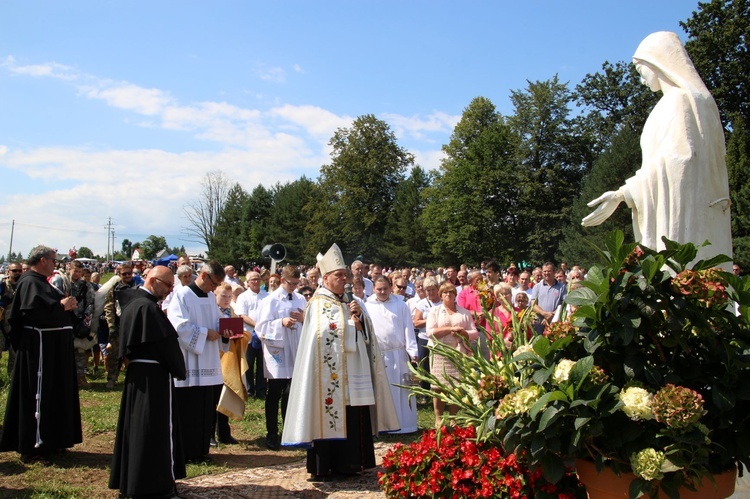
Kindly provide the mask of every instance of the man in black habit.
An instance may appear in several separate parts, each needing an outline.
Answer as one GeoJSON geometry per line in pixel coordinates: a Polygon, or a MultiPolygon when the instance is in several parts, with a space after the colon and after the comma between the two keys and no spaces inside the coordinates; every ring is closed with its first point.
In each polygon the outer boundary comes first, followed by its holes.
{"type": "Polygon", "coordinates": [[[44,246],[36,246],[28,255],[29,270],[18,279],[16,291],[8,313],[11,344],[17,353],[8,398],[0,447],[0,451],[18,451],[23,462],[40,462],[46,465],[55,454],[82,442],[82,431],[73,342],[72,316],[68,312],[76,308],[77,304],[75,297],[66,297],[46,281],[54,273],[57,250],[44,246]]]}
{"type": "Polygon", "coordinates": [[[122,307],[120,326],[120,351],[129,361],[122,397],[109,483],[110,488],[120,490],[125,496],[154,498],[171,497],[176,494],[175,480],[186,476],[177,404],[175,399],[173,377],[185,380],[186,370],[176,331],[157,303],[170,293],[174,285],[174,277],[168,267],[158,266],[149,271],[143,288],[126,288],[120,291],[118,298],[122,307]]]}

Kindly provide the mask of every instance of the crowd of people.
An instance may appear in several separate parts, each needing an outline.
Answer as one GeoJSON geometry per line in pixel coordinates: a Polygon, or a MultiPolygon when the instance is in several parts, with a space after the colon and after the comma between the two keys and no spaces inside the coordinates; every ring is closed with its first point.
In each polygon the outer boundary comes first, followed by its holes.
{"type": "MultiPolygon", "coordinates": [[[[535,269],[503,268],[489,260],[472,269],[466,266],[431,269],[389,269],[355,260],[348,267],[336,244],[311,267],[286,265],[277,272],[255,267],[239,278],[234,267],[209,260],[196,271],[185,254],[172,266],[147,266],[141,274],[129,261],[116,266],[114,276],[101,286],[99,274],[75,259],[59,269],[56,250],[45,246],[34,247],[25,263],[11,263],[0,286],[4,328],[12,378],[0,444],[0,451],[17,451],[23,461],[49,463],[56,454],[82,441],[78,390],[88,386],[89,364],[105,367],[107,388],[114,388],[123,369],[125,376],[109,485],[127,496],[153,495],[169,497],[175,493],[175,480],[185,476],[185,462],[206,460],[217,441],[229,445],[239,443],[231,434],[230,419],[241,420],[248,397],[265,400],[266,447],[296,446],[308,449],[307,469],[316,481],[338,475],[356,473],[375,464],[372,436],[381,432],[410,433],[418,431],[417,408],[407,387],[413,382],[410,366],[418,364],[440,378],[457,375],[451,363],[429,349],[437,343],[460,349],[475,341],[483,352],[489,340],[479,288],[490,289],[496,298],[492,313],[505,326],[514,312],[535,314],[535,328],[558,319],[569,284],[584,278],[585,269],[549,263],[535,269]]],[[[433,398],[436,425],[440,425],[444,412],[457,410],[433,398]]]]}

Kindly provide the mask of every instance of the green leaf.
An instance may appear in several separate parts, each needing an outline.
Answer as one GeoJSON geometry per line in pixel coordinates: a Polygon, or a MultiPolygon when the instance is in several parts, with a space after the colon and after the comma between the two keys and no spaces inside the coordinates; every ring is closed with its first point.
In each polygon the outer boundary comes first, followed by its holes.
{"type": "Polygon", "coordinates": [[[569,400],[567,396],[559,390],[556,391],[543,394],[532,407],[529,413],[532,420],[536,419],[538,412],[545,407],[548,403],[552,401],[556,401],[560,400],[565,401],[569,400]]]}
{"type": "Polygon", "coordinates": [[[569,375],[569,382],[577,389],[579,388],[591,370],[594,364],[593,356],[587,356],[577,361],[571,369],[569,375]]]}
{"type": "Polygon", "coordinates": [[[566,296],[565,302],[569,304],[577,306],[588,305],[592,304],[596,302],[598,297],[597,293],[588,287],[582,286],[574,290],[566,296]]]}
{"type": "Polygon", "coordinates": [[[533,381],[538,385],[543,386],[552,374],[553,370],[548,368],[548,369],[541,368],[535,371],[532,377],[533,381]]]}
{"type": "Polygon", "coordinates": [[[541,460],[541,467],[545,479],[551,483],[557,483],[563,476],[565,471],[564,462],[559,456],[552,454],[546,454],[541,460]]]}
{"type": "Polygon", "coordinates": [[[574,423],[574,427],[577,431],[578,430],[583,426],[588,423],[591,419],[590,417],[577,417],[574,423]]]}
{"type": "Polygon", "coordinates": [[[574,312],[573,317],[576,319],[590,319],[595,320],[597,319],[597,315],[595,307],[591,305],[584,305],[574,312]]]}
{"type": "Polygon", "coordinates": [[[545,357],[549,354],[551,347],[549,340],[543,336],[537,336],[535,340],[532,345],[534,351],[541,357],[545,357]]]}
{"type": "Polygon", "coordinates": [[[543,413],[539,423],[539,431],[545,430],[548,426],[558,419],[561,411],[561,409],[557,407],[553,406],[548,406],[543,413]]]}
{"type": "Polygon", "coordinates": [[[629,499],[636,499],[641,496],[650,492],[652,486],[651,483],[641,478],[637,478],[631,482],[629,489],[629,499]]]}
{"type": "Polygon", "coordinates": [[[661,266],[656,260],[653,256],[650,255],[640,261],[641,264],[642,272],[645,278],[649,281],[651,281],[655,275],[660,269],[661,266]]]}
{"type": "Polygon", "coordinates": [[[605,239],[605,246],[609,252],[612,258],[616,258],[624,242],[624,234],[621,230],[617,229],[612,231],[608,233],[605,239]]]}

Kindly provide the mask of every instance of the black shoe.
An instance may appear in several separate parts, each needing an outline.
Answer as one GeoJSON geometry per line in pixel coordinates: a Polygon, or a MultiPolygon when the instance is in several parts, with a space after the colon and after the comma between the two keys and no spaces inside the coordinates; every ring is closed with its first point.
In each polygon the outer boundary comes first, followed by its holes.
{"type": "Polygon", "coordinates": [[[230,435],[227,436],[218,438],[218,442],[223,444],[232,445],[239,444],[239,441],[234,438],[230,435]]]}
{"type": "Polygon", "coordinates": [[[310,479],[309,477],[308,482],[329,482],[333,480],[333,477],[330,475],[323,475],[311,474],[310,479]]]}
{"type": "Polygon", "coordinates": [[[279,436],[277,435],[268,435],[266,438],[266,446],[269,450],[273,450],[276,451],[280,449],[280,445],[279,436]]]}
{"type": "Polygon", "coordinates": [[[218,445],[216,439],[213,437],[212,436],[209,442],[210,447],[216,447],[218,445]]]}

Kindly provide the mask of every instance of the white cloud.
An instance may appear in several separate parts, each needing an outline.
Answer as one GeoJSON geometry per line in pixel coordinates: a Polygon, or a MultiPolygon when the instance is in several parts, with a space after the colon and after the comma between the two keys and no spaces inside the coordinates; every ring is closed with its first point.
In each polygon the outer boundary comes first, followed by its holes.
{"type": "Polygon", "coordinates": [[[281,118],[292,124],[298,125],[312,135],[327,141],[338,128],[350,126],[353,121],[351,117],[345,116],[338,116],[331,112],[316,106],[307,105],[295,106],[287,104],[270,110],[269,115],[281,118]]]}
{"type": "Polygon", "coordinates": [[[417,115],[409,116],[404,116],[396,114],[386,113],[381,116],[393,127],[395,135],[401,137],[410,137],[422,140],[428,139],[430,133],[450,134],[460,119],[460,115],[451,115],[438,111],[434,111],[429,115],[422,117],[417,115]]]}
{"type": "Polygon", "coordinates": [[[445,158],[445,153],[441,150],[429,150],[425,151],[413,151],[415,158],[415,164],[421,166],[425,171],[438,170],[441,164],[441,160],[445,158]]]}
{"type": "Polygon", "coordinates": [[[286,73],[284,69],[280,67],[274,67],[270,68],[259,68],[257,71],[258,76],[263,80],[268,81],[279,83],[284,83],[286,80],[286,73]]]}
{"type": "Polygon", "coordinates": [[[305,73],[304,69],[298,64],[294,64],[293,66],[293,70],[296,72],[301,73],[305,73]]]}
{"type": "Polygon", "coordinates": [[[78,79],[79,75],[72,67],[52,62],[41,64],[19,65],[13,56],[7,56],[5,60],[0,65],[0,67],[6,67],[12,74],[40,77],[51,77],[68,81],[73,81],[78,79]]]}
{"type": "Polygon", "coordinates": [[[99,87],[89,85],[85,85],[78,87],[82,94],[89,98],[103,100],[110,106],[122,109],[134,111],[140,114],[151,115],[159,114],[172,100],[168,94],[158,89],[149,89],[125,82],[108,85],[109,82],[101,82],[99,87]]]}
{"type": "MultiPolygon", "coordinates": [[[[335,113],[315,105],[292,105],[264,97],[263,101],[275,103],[263,109],[244,107],[225,101],[180,102],[165,89],[142,87],[129,81],[114,81],[79,72],[60,64],[19,65],[12,56],[0,62],[0,67],[20,77],[48,77],[67,82],[84,97],[123,111],[123,120],[133,126],[168,130],[220,146],[209,151],[198,150],[200,142],[186,150],[170,151],[155,149],[122,150],[110,147],[93,147],[77,144],[0,147],[0,167],[26,177],[29,183],[57,186],[54,190],[38,194],[28,192],[4,197],[0,205],[0,224],[15,219],[22,229],[15,234],[14,247],[26,251],[39,242],[63,248],[85,245],[102,255],[105,251],[106,233],[102,228],[108,216],[114,218],[119,236],[137,240],[149,234],[164,235],[172,246],[179,242],[173,237],[185,224],[181,208],[199,195],[201,181],[207,172],[219,169],[250,191],[259,184],[267,186],[297,179],[302,175],[316,179],[321,165],[330,161],[329,139],[338,128],[351,126],[352,117],[335,113]],[[33,224],[46,229],[32,229],[33,224]]],[[[428,116],[388,114],[378,116],[392,126],[402,145],[414,153],[418,164],[427,170],[437,168],[443,155],[440,148],[460,117],[434,111],[428,116]]],[[[0,254],[7,250],[7,244],[0,238],[0,254]]],[[[283,77],[281,68],[270,73],[283,77]]],[[[297,64],[293,71],[303,72],[297,64]]]]}

